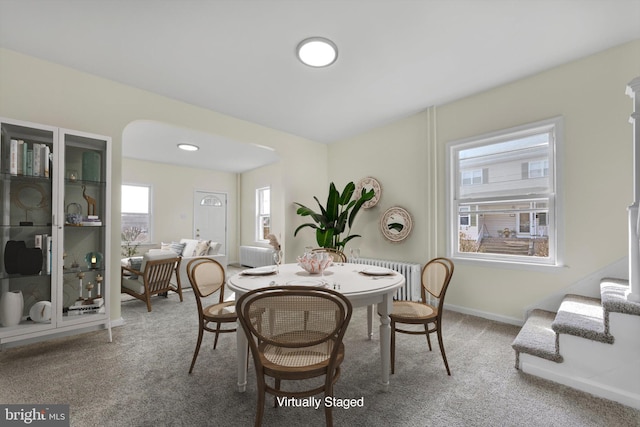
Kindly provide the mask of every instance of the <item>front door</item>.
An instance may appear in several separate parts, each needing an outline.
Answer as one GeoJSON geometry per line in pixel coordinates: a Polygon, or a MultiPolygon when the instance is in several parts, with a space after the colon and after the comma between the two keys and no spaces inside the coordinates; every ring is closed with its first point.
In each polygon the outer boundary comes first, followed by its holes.
{"type": "Polygon", "coordinates": [[[221,247],[219,253],[226,254],[227,228],[227,195],[224,193],[220,193],[200,191],[194,191],[194,238],[201,240],[210,240],[221,243],[221,247]]]}

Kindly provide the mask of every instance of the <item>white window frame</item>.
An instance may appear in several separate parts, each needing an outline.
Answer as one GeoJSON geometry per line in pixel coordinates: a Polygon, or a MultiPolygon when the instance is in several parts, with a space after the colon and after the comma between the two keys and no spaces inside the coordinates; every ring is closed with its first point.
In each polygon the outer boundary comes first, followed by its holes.
{"type": "MultiPolygon", "coordinates": [[[[122,183],[121,188],[121,194],[124,194],[123,187],[127,186],[134,187],[143,187],[148,189],[148,212],[146,215],[148,219],[148,225],[147,238],[143,241],[140,242],[140,244],[149,244],[153,242],[153,212],[152,208],[153,204],[153,188],[151,184],[129,183],[122,183]]],[[[121,234],[124,230],[124,221],[122,220],[122,216],[129,213],[122,210],[121,206],[121,234]]]]}
{"type": "MultiPolygon", "coordinates": [[[[563,267],[564,241],[563,222],[563,182],[561,170],[563,147],[563,117],[554,118],[469,138],[448,142],[446,151],[447,183],[447,252],[449,257],[464,262],[490,263],[497,266],[535,267],[563,267]],[[541,194],[525,193],[502,198],[498,197],[483,199],[474,199],[474,204],[517,201],[548,202],[545,226],[549,237],[549,257],[523,256],[459,251],[460,211],[468,211],[465,206],[472,200],[457,199],[457,190],[461,185],[462,174],[459,168],[458,154],[461,150],[504,142],[541,133],[549,133],[551,137],[549,146],[548,173],[550,184],[549,192],[541,194]]],[[[543,211],[532,209],[531,213],[534,219],[543,211]]],[[[473,215],[472,210],[470,213],[465,215],[473,215]]]]}
{"type": "Polygon", "coordinates": [[[271,190],[269,186],[256,189],[256,221],[255,236],[256,242],[267,242],[268,240],[264,234],[263,224],[265,219],[269,219],[269,227],[271,227],[270,203],[271,197],[271,190]],[[263,209],[263,194],[265,191],[269,191],[269,206],[267,206],[268,210],[266,213],[263,209]]]}

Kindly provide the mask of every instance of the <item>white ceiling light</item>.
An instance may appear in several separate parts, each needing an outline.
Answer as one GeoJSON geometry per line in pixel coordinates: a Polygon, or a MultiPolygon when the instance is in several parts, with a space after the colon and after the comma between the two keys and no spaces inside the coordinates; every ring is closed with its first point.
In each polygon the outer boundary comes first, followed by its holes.
{"type": "Polygon", "coordinates": [[[182,144],[178,144],[178,148],[179,148],[186,151],[195,151],[199,150],[199,147],[195,145],[191,144],[181,143],[182,144]]]}
{"type": "Polygon", "coordinates": [[[337,46],[332,41],[322,37],[312,37],[304,40],[297,45],[297,55],[301,62],[312,67],[325,67],[331,65],[336,61],[338,54],[337,46]]]}

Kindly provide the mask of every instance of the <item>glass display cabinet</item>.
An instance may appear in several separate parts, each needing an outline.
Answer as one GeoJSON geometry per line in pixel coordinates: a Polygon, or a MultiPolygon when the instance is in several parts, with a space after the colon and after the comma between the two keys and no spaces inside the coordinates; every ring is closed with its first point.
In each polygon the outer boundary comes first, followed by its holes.
{"type": "Polygon", "coordinates": [[[40,339],[90,329],[107,328],[111,339],[111,327],[109,317],[109,245],[110,203],[111,138],[107,137],[15,120],[0,118],[1,141],[0,146],[0,202],[2,206],[0,270],[0,348],[19,341],[40,339]]]}

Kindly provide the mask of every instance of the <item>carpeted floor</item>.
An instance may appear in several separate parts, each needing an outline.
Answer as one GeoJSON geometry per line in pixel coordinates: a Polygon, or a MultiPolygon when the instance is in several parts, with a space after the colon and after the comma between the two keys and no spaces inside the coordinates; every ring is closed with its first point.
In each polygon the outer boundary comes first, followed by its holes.
{"type": "MultiPolygon", "coordinates": [[[[188,373],[197,335],[197,312],[193,294],[187,290],[182,304],[174,293],[168,298],[154,298],[152,312],[148,313],[143,302],[136,300],[123,301],[122,312],[127,325],[113,329],[113,343],[107,343],[107,332],[101,331],[0,351],[0,403],[70,404],[71,426],[253,426],[256,400],[255,375],[251,364],[247,393],[236,392],[235,334],[222,335],[217,350],[212,350],[212,334],[207,334],[192,376],[188,373]]],[[[377,330],[372,341],[366,340],[366,308],[356,308],[345,339],[347,355],[343,367],[343,375],[336,386],[335,395],[339,398],[363,398],[364,408],[334,409],[335,426],[581,426],[640,426],[640,411],[521,373],[514,369],[514,352],[510,346],[518,331],[517,327],[448,311],[444,317],[444,338],[452,376],[447,375],[436,344],[433,352],[429,352],[423,337],[398,335],[396,374],[392,376],[389,392],[383,392],[379,383],[379,347],[377,330]]],[[[267,404],[263,426],[324,426],[324,411],[311,408],[276,408],[267,404]]]]}

